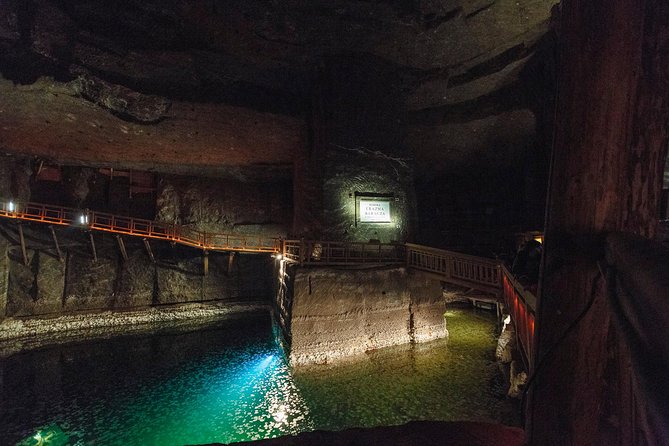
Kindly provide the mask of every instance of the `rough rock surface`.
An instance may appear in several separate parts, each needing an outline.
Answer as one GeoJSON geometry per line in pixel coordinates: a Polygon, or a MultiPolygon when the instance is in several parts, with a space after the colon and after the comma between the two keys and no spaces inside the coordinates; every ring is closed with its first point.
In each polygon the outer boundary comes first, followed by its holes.
{"type": "Polygon", "coordinates": [[[6,312],[8,296],[9,265],[8,249],[9,245],[8,241],[4,238],[0,236],[0,321],[6,312]]]}
{"type": "Polygon", "coordinates": [[[13,223],[3,223],[0,228],[4,234],[0,239],[0,253],[9,252],[0,258],[0,320],[6,317],[53,315],[82,311],[125,310],[156,305],[206,301],[233,302],[244,302],[268,299],[271,293],[272,259],[267,255],[235,255],[231,263],[228,253],[209,253],[209,275],[203,276],[203,260],[200,251],[171,245],[166,242],[150,241],[157,264],[152,263],[141,240],[125,236],[125,245],[129,260],[123,259],[115,237],[94,232],[97,260],[94,260],[88,233],[70,228],[55,228],[64,257],[64,263],[58,260],[50,234],[40,225],[23,224],[27,247],[28,265],[25,265],[18,240],[17,229],[13,223]]]}
{"type": "Polygon", "coordinates": [[[341,360],[373,349],[412,342],[423,342],[447,336],[443,315],[444,307],[439,282],[425,279],[421,274],[409,273],[403,268],[352,270],[341,270],[330,268],[298,268],[295,272],[292,301],[290,305],[290,360],[293,365],[330,362],[334,360],[341,360]]]}
{"type": "MultiPolygon", "coordinates": [[[[294,172],[294,234],[310,237],[328,235],[353,239],[350,223],[327,213],[341,205],[339,191],[329,196],[330,186],[344,186],[354,175],[345,179],[327,160],[337,146],[408,160],[409,169],[398,169],[406,179],[416,170],[420,198],[425,192],[452,200],[443,204],[472,224],[483,217],[512,226],[535,224],[542,219],[544,185],[553,106],[554,37],[550,19],[555,0],[434,0],[407,2],[361,2],[352,0],[275,2],[233,0],[222,7],[218,1],[131,1],[116,6],[102,0],[25,2],[10,0],[0,6],[0,108],[0,148],[57,162],[230,178],[289,179],[294,172]],[[513,209],[488,209],[506,199],[513,209]],[[451,192],[455,175],[462,191],[451,192]],[[488,174],[505,170],[509,176],[488,174]],[[509,184],[517,176],[526,180],[509,184]],[[474,175],[457,175],[477,169],[474,175]]],[[[402,239],[409,231],[415,209],[426,209],[421,220],[453,222],[457,219],[432,214],[429,202],[416,201],[406,184],[369,184],[398,194],[408,215],[388,238],[402,239]]],[[[366,164],[366,157],[349,153],[350,165],[366,164]]],[[[383,165],[378,171],[367,169],[369,176],[389,174],[383,165]]],[[[359,233],[359,239],[378,238],[359,233]]],[[[440,240],[438,233],[425,242],[440,240]]]]}
{"type": "Polygon", "coordinates": [[[124,308],[148,306],[154,303],[154,299],[156,278],[156,268],[146,253],[139,250],[134,250],[129,253],[127,261],[122,262],[120,269],[113,301],[114,308],[124,308]]]}
{"type": "Polygon", "coordinates": [[[113,251],[111,246],[104,246],[100,244],[98,239],[96,246],[97,260],[93,260],[92,253],[81,250],[69,252],[68,257],[67,273],[65,283],[64,311],[89,310],[104,308],[113,300],[115,283],[118,272],[118,254],[113,251]]]}
{"type": "Polygon", "coordinates": [[[248,233],[273,237],[285,236],[292,223],[292,192],[289,182],[257,183],[216,179],[211,178],[207,179],[188,177],[167,176],[162,178],[158,188],[156,220],[185,225],[201,231],[217,233],[248,233]]]}
{"type": "Polygon", "coordinates": [[[13,151],[37,156],[63,163],[86,163],[138,170],[155,170],[180,173],[193,173],[201,170],[216,173],[225,172],[225,166],[246,166],[270,164],[286,165],[292,161],[292,153],[302,140],[302,123],[292,118],[225,105],[174,103],[163,120],[150,126],[126,121],[86,101],[51,79],[45,79],[29,86],[14,85],[9,81],[0,79],[0,94],[3,98],[0,108],[0,146],[13,151]]]}
{"type": "MultiPolygon", "coordinates": [[[[364,64],[373,59],[395,66],[393,76],[402,75],[409,107],[413,112],[447,106],[449,116],[456,110],[465,121],[471,119],[474,106],[482,101],[492,104],[492,114],[506,105],[510,90],[525,103],[534,83],[523,68],[540,52],[554,0],[459,0],[365,3],[342,0],[331,2],[298,1],[287,4],[268,5],[257,0],[228,2],[223,9],[213,1],[160,3],[149,1],[116,8],[100,0],[90,0],[73,4],[51,1],[24,4],[17,0],[2,3],[3,21],[0,25],[0,44],[5,54],[0,60],[3,76],[24,86],[15,86],[5,81],[0,87],[11,111],[0,114],[5,146],[15,150],[59,158],[138,162],[149,153],[148,143],[163,149],[150,151],[156,162],[178,163],[186,159],[197,166],[211,162],[222,165],[290,162],[301,133],[299,121],[288,117],[304,113],[317,80],[312,68],[332,55],[363,55],[364,64]],[[123,148],[133,146],[135,155],[123,148]],[[39,135],[51,135],[50,142],[39,135]]],[[[438,143],[420,150],[442,157],[438,143]]],[[[374,79],[377,64],[364,70],[374,79]]]]}

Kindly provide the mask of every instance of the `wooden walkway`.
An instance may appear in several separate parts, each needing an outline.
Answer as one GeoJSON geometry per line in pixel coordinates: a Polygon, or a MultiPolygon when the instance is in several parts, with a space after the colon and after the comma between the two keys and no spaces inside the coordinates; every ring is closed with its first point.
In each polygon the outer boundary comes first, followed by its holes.
{"type": "Polygon", "coordinates": [[[99,231],[159,240],[163,240],[207,251],[221,251],[276,254],[286,261],[308,266],[400,265],[429,274],[442,281],[482,291],[503,299],[516,326],[519,343],[528,363],[532,364],[536,305],[536,299],[499,261],[410,243],[405,244],[300,240],[284,240],[280,238],[204,232],[184,226],[93,211],[43,204],[0,201],[0,217],[17,220],[72,227],[90,231],[99,231]]]}
{"type": "Polygon", "coordinates": [[[35,203],[22,203],[3,200],[0,204],[0,217],[24,221],[37,222],[52,225],[68,226],[84,229],[168,241],[208,251],[229,251],[263,253],[276,253],[281,252],[281,240],[276,238],[203,232],[181,225],[171,224],[86,210],[35,203]]]}
{"type": "Polygon", "coordinates": [[[518,343],[527,365],[532,364],[535,327],[536,297],[522,285],[500,261],[410,243],[400,244],[301,240],[283,240],[281,255],[285,260],[303,265],[337,266],[350,265],[400,265],[429,274],[439,280],[487,293],[504,302],[516,327],[518,343]]]}

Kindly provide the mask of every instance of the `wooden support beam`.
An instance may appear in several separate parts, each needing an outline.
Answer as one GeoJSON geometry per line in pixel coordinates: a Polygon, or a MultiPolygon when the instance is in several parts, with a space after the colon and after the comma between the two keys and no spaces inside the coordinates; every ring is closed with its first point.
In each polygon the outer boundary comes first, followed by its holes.
{"type": "Polygon", "coordinates": [[[153,253],[148,239],[147,238],[143,238],[143,242],[148,255],[152,262],[153,263],[155,263],[155,258],[153,253]]]}
{"type": "Polygon", "coordinates": [[[93,233],[89,231],[88,233],[92,251],[93,259],[94,262],[97,262],[97,255],[96,248],[93,236],[93,233]]]}
{"type": "Polygon", "coordinates": [[[23,230],[23,226],[19,221],[18,228],[19,236],[22,253],[24,264],[26,267],[29,264],[28,259],[23,230]]]}
{"type": "MultiPolygon", "coordinates": [[[[615,300],[609,295],[632,271],[616,271],[613,278],[605,268],[610,254],[605,241],[608,234],[620,232],[653,239],[657,228],[663,166],[667,151],[669,112],[669,3],[665,0],[592,0],[561,2],[557,75],[559,80],[546,214],[547,218],[536,324],[536,351],[527,398],[525,428],[529,445],[667,445],[669,419],[666,402],[655,404],[666,395],[666,356],[660,353],[666,346],[637,338],[636,321],[631,323],[616,308],[627,298],[642,315],[647,308],[642,295],[661,291],[660,284],[615,300]],[[646,369],[632,368],[637,357],[648,361],[646,369]],[[655,349],[653,357],[643,353],[647,347],[655,349]],[[617,320],[627,326],[621,331],[617,320]]],[[[667,298],[656,294],[656,302],[667,298]]]]}
{"type": "Polygon", "coordinates": [[[125,245],[123,240],[121,236],[117,234],[116,237],[122,256],[125,262],[126,261],[128,260],[128,257],[125,245]]]}
{"type": "Polygon", "coordinates": [[[228,262],[227,275],[230,276],[231,274],[232,268],[234,261],[235,255],[236,253],[232,251],[229,254],[228,262]]]}
{"type": "Polygon", "coordinates": [[[52,236],[54,243],[55,248],[59,261],[61,262],[65,261],[61,250],[59,244],[55,231],[53,227],[54,226],[49,226],[52,236]]]}
{"type": "Polygon", "coordinates": [[[204,276],[207,276],[209,271],[209,255],[207,251],[203,251],[203,268],[204,276]]]}

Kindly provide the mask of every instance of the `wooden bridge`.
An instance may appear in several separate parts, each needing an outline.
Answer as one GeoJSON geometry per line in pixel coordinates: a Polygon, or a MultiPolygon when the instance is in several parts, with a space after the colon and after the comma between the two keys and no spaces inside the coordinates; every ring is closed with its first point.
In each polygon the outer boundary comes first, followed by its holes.
{"type": "MultiPolygon", "coordinates": [[[[119,236],[124,235],[144,238],[148,253],[153,258],[147,239],[165,240],[205,251],[218,251],[260,253],[271,253],[287,261],[307,266],[401,265],[429,274],[442,281],[478,290],[503,299],[514,322],[520,347],[528,364],[532,364],[533,352],[536,299],[509,271],[500,261],[414,244],[301,240],[286,240],[279,238],[204,232],[180,225],[122,216],[94,211],[35,203],[23,203],[5,200],[0,202],[0,217],[16,220],[79,228],[84,230],[114,233],[119,237],[119,245],[125,258],[125,248],[119,236]]],[[[27,259],[22,229],[19,224],[21,244],[25,259],[27,259]]],[[[54,232],[54,241],[60,258],[60,252],[54,232]]],[[[205,274],[208,263],[205,255],[205,274]]]]}
{"type": "Polygon", "coordinates": [[[35,203],[23,203],[3,200],[0,204],[0,217],[33,222],[45,223],[51,225],[69,226],[89,230],[108,232],[123,235],[135,236],[150,239],[164,240],[208,251],[228,251],[262,253],[276,253],[281,251],[281,238],[213,233],[200,231],[181,225],[164,223],[148,220],[116,215],[94,211],[35,203]]]}

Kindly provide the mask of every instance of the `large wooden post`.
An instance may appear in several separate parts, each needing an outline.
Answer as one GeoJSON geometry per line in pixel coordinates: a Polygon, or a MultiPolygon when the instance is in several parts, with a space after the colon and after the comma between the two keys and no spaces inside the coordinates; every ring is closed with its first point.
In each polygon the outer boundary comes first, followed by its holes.
{"type": "Polygon", "coordinates": [[[129,260],[128,259],[127,251],[123,240],[121,236],[117,234],[116,237],[119,247],[121,253],[124,260],[125,261],[129,260]]]}
{"type": "Polygon", "coordinates": [[[27,253],[25,240],[22,223],[20,222],[19,221],[18,228],[19,238],[22,254],[23,261],[25,266],[28,266],[29,263],[27,253]]]}
{"type": "Polygon", "coordinates": [[[154,255],[152,251],[151,246],[148,239],[147,238],[143,238],[143,242],[148,255],[152,263],[156,263],[154,255]]]}
{"type": "Polygon", "coordinates": [[[526,419],[530,445],[613,445],[634,444],[634,402],[627,382],[610,380],[613,361],[622,361],[609,350],[614,342],[605,297],[605,282],[602,272],[605,235],[611,231],[624,231],[652,238],[657,226],[661,175],[668,138],[669,121],[669,4],[666,0],[563,0],[560,30],[559,88],[547,214],[546,241],[538,310],[536,375],[531,382],[526,419]]]}
{"type": "Polygon", "coordinates": [[[55,250],[59,260],[61,263],[65,260],[64,259],[62,252],[60,248],[58,240],[54,229],[53,226],[49,226],[50,232],[51,232],[54,243],[55,250]]]}

